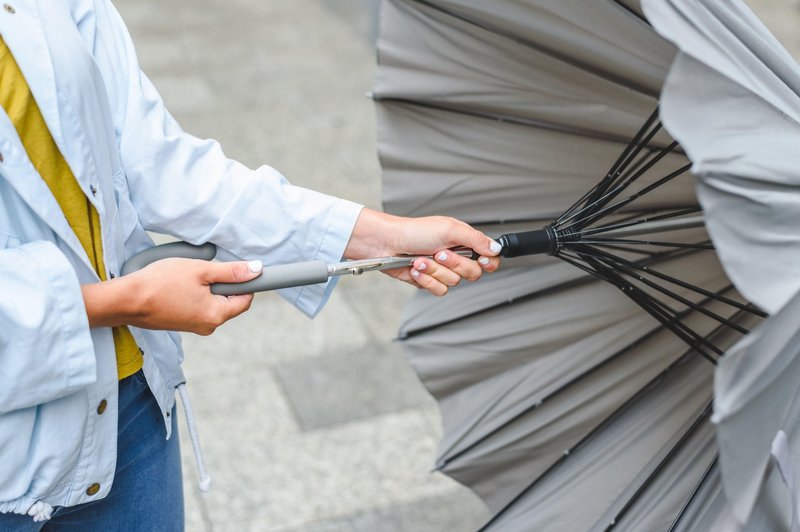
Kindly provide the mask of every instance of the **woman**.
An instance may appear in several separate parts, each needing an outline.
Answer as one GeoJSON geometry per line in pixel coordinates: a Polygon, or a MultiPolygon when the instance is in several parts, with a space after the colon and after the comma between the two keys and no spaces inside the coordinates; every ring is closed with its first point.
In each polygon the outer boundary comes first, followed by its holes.
{"type": "MultiPolygon", "coordinates": [[[[462,278],[473,280],[498,266],[499,245],[467,225],[448,218],[407,219],[376,212],[349,202],[290,185],[276,170],[265,166],[253,171],[225,157],[217,142],[196,139],[180,129],[139,67],[129,35],[116,10],[105,0],[10,0],[0,13],[0,295],[0,530],[182,530],[183,513],[177,438],[173,436],[175,389],[184,383],[177,330],[206,334],[249,307],[253,295],[226,298],[210,294],[209,283],[246,281],[258,275],[262,265],[319,259],[329,262],[397,254],[435,254],[435,260],[418,259],[412,268],[390,272],[395,277],[442,295],[462,278]],[[127,258],[153,244],[144,230],[169,234],[192,243],[213,242],[227,254],[251,260],[223,263],[169,258],[120,279],[118,270],[127,258]],[[442,250],[461,244],[483,255],[477,263],[442,250]]],[[[282,295],[311,317],[321,310],[335,283],[285,290],[282,295]]]]}

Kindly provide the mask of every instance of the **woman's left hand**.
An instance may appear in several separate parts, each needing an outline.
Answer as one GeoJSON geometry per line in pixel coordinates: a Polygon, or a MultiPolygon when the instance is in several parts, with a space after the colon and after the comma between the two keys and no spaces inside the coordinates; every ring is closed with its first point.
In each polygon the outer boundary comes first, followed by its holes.
{"type": "Polygon", "coordinates": [[[365,208],[359,217],[345,252],[345,259],[358,259],[397,255],[427,255],[433,258],[418,257],[411,268],[401,268],[385,271],[388,275],[427,290],[437,296],[445,295],[450,287],[457,285],[463,279],[474,281],[480,278],[483,272],[494,272],[500,265],[500,245],[490,238],[467,224],[453,218],[438,216],[419,218],[409,218],[394,216],[365,208]],[[476,260],[461,256],[450,250],[456,247],[470,248],[480,256],[476,260]]]}

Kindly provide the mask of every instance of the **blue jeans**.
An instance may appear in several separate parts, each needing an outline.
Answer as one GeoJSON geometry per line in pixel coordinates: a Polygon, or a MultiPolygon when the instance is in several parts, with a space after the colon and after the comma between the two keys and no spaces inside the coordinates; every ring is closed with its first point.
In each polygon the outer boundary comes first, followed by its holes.
{"type": "Polygon", "coordinates": [[[31,517],[17,514],[0,514],[0,532],[29,532],[154,531],[165,532],[182,531],[184,527],[184,514],[180,454],[174,408],[172,414],[173,434],[169,440],[165,440],[165,431],[159,407],[147,385],[143,373],[139,372],[119,382],[119,407],[118,452],[115,479],[107,498],[72,507],[56,507],[51,520],[43,523],[34,522],[31,517]]]}

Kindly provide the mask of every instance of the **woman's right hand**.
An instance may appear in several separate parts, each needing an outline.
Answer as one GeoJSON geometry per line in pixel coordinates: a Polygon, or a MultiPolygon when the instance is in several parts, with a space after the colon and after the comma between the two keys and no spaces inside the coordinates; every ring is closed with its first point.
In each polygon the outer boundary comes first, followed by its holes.
{"type": "Polygon", "coordinates": [[[81,286],[90,327],[105,327],[127,325],[150,329],[183,331],[206,335],[213,333],[216,328],[228,320],[248,310],[253,300],[253,294],[226,297],[210,293],[210,284],[220,282],[244,282],[259,277],[262,267],[260,261],[214,262],[192,259],[171,258],[157,261],[138,271],[123,277],[104,282],[81,286]]]}

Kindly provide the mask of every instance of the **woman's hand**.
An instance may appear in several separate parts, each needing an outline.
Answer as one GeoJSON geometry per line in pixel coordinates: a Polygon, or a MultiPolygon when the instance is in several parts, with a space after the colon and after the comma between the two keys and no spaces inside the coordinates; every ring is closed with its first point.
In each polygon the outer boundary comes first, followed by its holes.
{"type": "Polygon", "coordinates": [[[493,272],[499,267],[500,261],[498,254],[502,248],[487,236],[465,223],[452,218],[444,217],[405,218],[391,215],[365,208],[359,217],[345,252],[345,259],[358,259],[397,255],[430,255],[434,259],[418,258],[411,267],[384,271],[393,277],[425,289],[438,296],[446,294],[449,288],[456,285],[463,279],[474,282],[485,272],[493,272]],[[449,250],[454,247],[465,247],[473,250],[480,255],[477,261],[456,254],[449,250]]]}
{"type": "Polygon", "coordinates": [[[157,261],[132,274],[109,281],[81,286],[90,327],[130,325],[148,329],[171,330],[191,332],[208,336],[221,324],[247,310],[251,306],[253,294],[226,297],[210,293],[210,284],[218,282],[245,282],[257,277],[262,269],[261,261],[241,262],[212,262],[190,259],[171,258],[157,261]]]}

